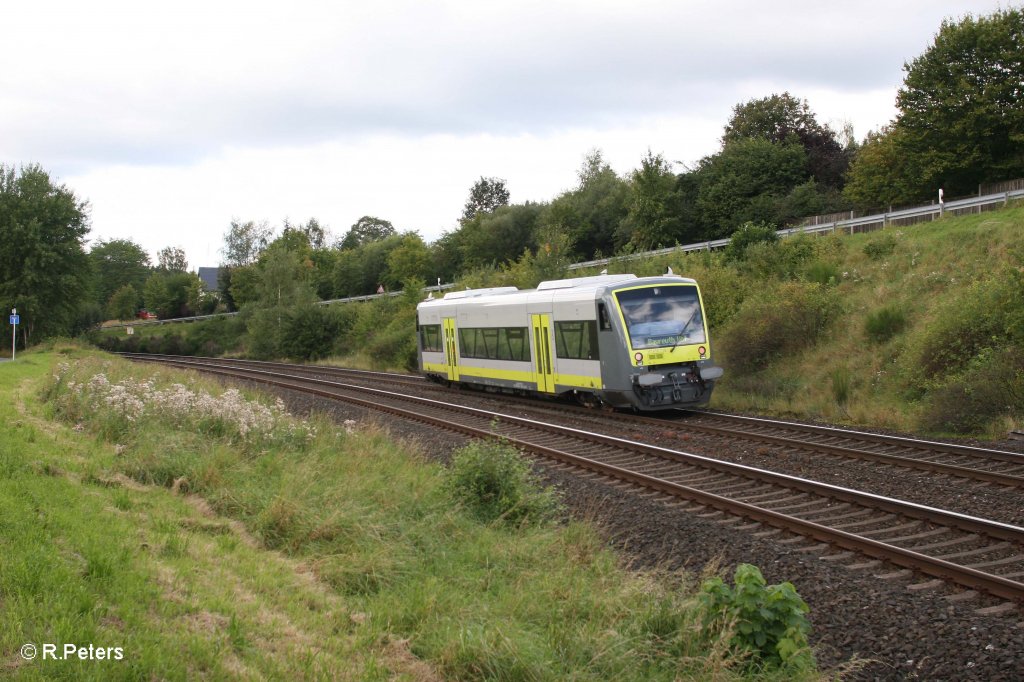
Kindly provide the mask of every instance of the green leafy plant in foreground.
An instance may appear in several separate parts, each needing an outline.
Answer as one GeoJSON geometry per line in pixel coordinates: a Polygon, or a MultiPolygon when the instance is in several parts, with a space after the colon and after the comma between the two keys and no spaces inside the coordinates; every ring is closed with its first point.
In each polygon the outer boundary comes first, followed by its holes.
{"type": "Polygon", "coordinates": [[[806,617],[808,607],[790,582],[768,586],[759,569],[751,564],[740,564],[736,569],[733,588],[717,576],[704,582],[698,597],[704,610],[703,625],[706,632],[720,632],[732,627],[734,631],[729,643],[735,655],[750,655],[752,664],[760,663],[770,667],[798,663],[810,656],[808,641],[810,625],[806,617]]]}
{"type": "Polygon", "coordinates": [[[502,521],[510,525],[529,525],[543,522],[555,517],[562,508],[556,490],[545,486],[531,470],[529,462],[514,447],[503,441],[475,441],[455,452],[447,475],[446,486],[451,497],[484,522],[502,521]]]}

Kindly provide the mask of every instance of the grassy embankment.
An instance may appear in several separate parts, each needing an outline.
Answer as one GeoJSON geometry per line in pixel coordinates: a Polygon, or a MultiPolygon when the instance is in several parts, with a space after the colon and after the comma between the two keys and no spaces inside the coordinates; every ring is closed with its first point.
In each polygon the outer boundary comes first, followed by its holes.
{"type": "MultiPolygon", "coordinates": [[[[727,369],[712,401],[715,407],[930,433],[1000,437],[1024,424],[1024,244],[1024,207],[1013,208],[862,234],[790,238],[773,245],[759,244],[731,256],[727,252],[679,254],[644,260],[618,260],[607,267],[610,273],[662,274],[667,266],[702,283],[711,326],[713,355],[727,369]]],[[[330,362],[378,368],[407,367],[413,346],[412,300],[391,299],[337,307],[338,331],[330,362]]],[[[148,346],[160,353],[195,347],[245,355],[247,344],[243,321],[236,317],[213,326],[191,325],[176,334],[168,327],[147,330],[148,346]]],[[[515,267],[470,274],[474,286],[531,285],[515,267]]]]}
{"type": "MultiPolygon", "coordinates": [[[[318,418],[303,422],[195,376],[137,366],[60,343],[50,352],[29,353],[0,367],[0,647],[4,675],[22,679],[256,678],[403,679],[736,679],[753,674],[726,658],[722,635],[702,635],[688,578],[624,572],[592,528],[582,523],[512,527],[500,522],[483,523],[451,503],[442,468],[425,463],[410,443],[396,443],[372,424],[344,429],[318,418]],[[18,652],[25,643],[89,646],[122,648],[123,660],[24,660],[18,652]]],[[[760,679],[812,678],[806,658],[796,667],[760,679]]]]}

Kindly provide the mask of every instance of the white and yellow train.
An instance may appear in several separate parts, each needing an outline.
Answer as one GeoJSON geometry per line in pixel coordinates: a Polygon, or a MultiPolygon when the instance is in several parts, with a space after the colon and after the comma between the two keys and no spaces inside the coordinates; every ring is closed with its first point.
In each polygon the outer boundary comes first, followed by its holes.
{"type": "Polygon", "coordinates": [[[514,286],[447,293],[442,299],[423,301],[417,308],[419,368],[427,377],[444,383],[459,383],[522,394],[569,395],[585,404],[649,410],[706,405],[722,370],[713,364],[700,289],[694,280],[673,275],[639,278],[634,275],[605,275],[543,282],[534,290],[517,290],[514,286]]]}

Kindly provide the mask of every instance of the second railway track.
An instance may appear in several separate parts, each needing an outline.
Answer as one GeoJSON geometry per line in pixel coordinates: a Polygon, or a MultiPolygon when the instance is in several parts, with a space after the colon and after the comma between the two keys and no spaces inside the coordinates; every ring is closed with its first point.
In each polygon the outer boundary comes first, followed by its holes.
{"type": "MultiPolygon", "coordinates": [[[[596,411],[569,404],[501,396],[502,401],[513,402],[522,409],[545,416],[555,409],[560,409],[580,420],[606,432],[610,423],[635,431],[640,424],[661,430],[670,429],[683,433],[711,435],[797,449],[844,459],[869,462],[1024,490],[1024,454],[984,448],[791,422],[702,411],[678,410],[668,414],[689,413],[686,419],[671,419],[596,411]]],[[[450,390],[425,381],[419,376],[324,366],[252,361],[248,360],[174,357],[181,363],[207,361],[226,366],[257,368],[324,377],[337,377],[374,386],[419,386],[421,390],[433,390],[438,396],[451,395],[450,390]]],[[[161,356],[129,355],[128,357],[161,359],[161,356]]],[[[496,397],[476,390],[475,395],[496,397]]]]}
{"type": "Polygon", "coordinates": [[[881,560],[1018,603],[1024,602],[1024,528],[760,469],[598,433],[591,432],[395,392],[305,376],[312,369],[288,373],[269,368],[241,367],[242,362],[207,361],[176,359],[177,364],[240,379],[251,380],[349,402],[480,437],[503,437],[530,451],[570,466],[656,491],[660,495],[678,499],[811,538],[835,549],[829,559],[867,563],[846,555],[851,552],[881,560]]]}

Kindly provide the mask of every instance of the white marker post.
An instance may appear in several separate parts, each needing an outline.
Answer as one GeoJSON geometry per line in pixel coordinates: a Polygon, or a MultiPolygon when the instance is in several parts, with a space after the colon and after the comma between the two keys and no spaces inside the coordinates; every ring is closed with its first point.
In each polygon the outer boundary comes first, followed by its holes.
{"type": "Polygon", "coordinates": [[[16,348],[16,328],[20,321],[20,317],[17,313],[17,309],[12,307],[10,318],[10,323],[12,326],[12,362],[15,358],[16,348]]]}

